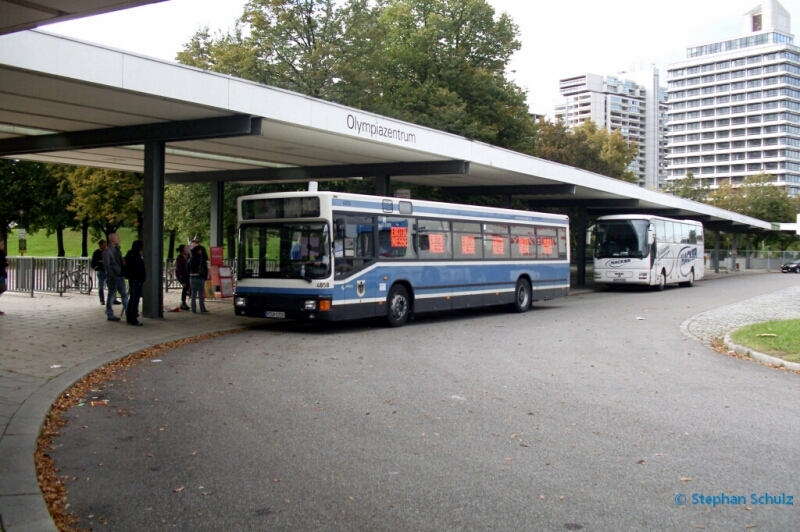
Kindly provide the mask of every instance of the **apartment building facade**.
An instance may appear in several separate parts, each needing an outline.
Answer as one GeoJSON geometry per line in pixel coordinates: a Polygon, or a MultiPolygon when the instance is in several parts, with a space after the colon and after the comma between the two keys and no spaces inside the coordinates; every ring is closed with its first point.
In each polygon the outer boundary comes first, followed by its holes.
{"type": "Polygon", "coordinates": [[[794,45],[790,27],[790,14],[775,0],[767,0],[742,17],[742,35],[733,39],[702,44],[687,48],[687,60],[668,66],[668,85],[667,182],[682,178],[690,173],[704,185],[714,189],[724,183],[741,184],[747,176],[763,173],[770,175],[773,184],[785,188],[790,195],[800,195],[800,48],[794,45]]]}
{"type": "Polygon", "coordinates": [[[577,126],[590,119],[599,127],[604,127],[611,131],[619,131],[627,141],[636,143],[638,150],[637,156],[629,167],[637,176],[639,185],[654,190],[661,190],[666,178],[666,114],[667,110],[666,89],[660,86],[659,71],[654,68],[613,76],[603,76],[592,73],[560,80],[559,89],[564,98],[564,103],[556,106],[555,119],[564,121],[569,128],[577,126]]]}

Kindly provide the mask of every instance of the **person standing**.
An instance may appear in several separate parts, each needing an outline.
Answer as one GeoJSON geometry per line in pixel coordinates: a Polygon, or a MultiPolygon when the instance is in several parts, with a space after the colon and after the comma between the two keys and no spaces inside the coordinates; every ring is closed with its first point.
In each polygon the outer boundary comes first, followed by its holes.
{"type": "Polygon", "coordinates": [[[191,294],[191,290],[189,270],[189,251],[187,246],[182,244],[176,249],[178,255],[175,261],[175,267],[176,277],[182,286],[180,310],[189,310],[190,308],[186,302],[187,298],[191,294]]]}
{"type": "Polygon", "coordinates": [[[192,248],[192,254],[189,263],[189,269],[191,288],[191,311],[196,314],[196,299],[199,294],[200,313],[208,313],[205,307],[205,302],[204,287],[207,275],[207,262],[204,257],[204,249],[200,244],[192,248]]]}
{"type": "Polygon", "coordinates": [[[129,325],[136,326],[143,326],[138,320],[139,303],[141,298],[143,284],[146,279],[146,273],[145,264],[142,256],[143,242],[139,240],[135,240],[132,245],[131,250],[125,255],[125,275],[129,282],[129,288],[130,298],[126,310],[126,320],[129,325]]]}
{"type": "Polygon", "coordinates": [[[101,305],[105,305],[105,294],[106,276],[103,264],[103,253],[107,246],[107,242],[102,239],[98,241],[98,249],[95,250],[92,256],[91,262],[92,268],[96,273],[97,283],[100,301],[101,305]]]}
{"type": "MultiPolygon", "coordinates": [[[[7,286],[6,284],[7,280],[7,268],[8,264],[5,249],[5,241],[0,240],[0,295],[7,290],[7,286]]],[[[2,311],[0,311],[0,316],[6,314],[2,311]]]]}
{"type": "Polygon", "coordinates": [[[106,281],[108,289],[108,293],[106,299],[106,313],[108,321],[120,321],[120,318],[114,315],[113,305],[117,292],[119,292],[122,302],[124,312],[128,305],[128,297],[125,285],[125,280],[122,274],[123,261],[119,246],[121,241],[118,234],[113,233],[108,236],[108,246],[103,253],[103,264],[106,275],[106,281]]]}

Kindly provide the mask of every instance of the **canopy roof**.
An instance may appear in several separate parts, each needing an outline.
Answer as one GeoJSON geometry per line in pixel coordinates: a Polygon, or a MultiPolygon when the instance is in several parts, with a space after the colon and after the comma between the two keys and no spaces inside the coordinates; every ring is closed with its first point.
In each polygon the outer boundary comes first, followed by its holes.
{"type": "MultiPolygon", "coordinates": [[[[76,136],[64,136],[58,146],[74,146],[60,151],[34,150],[32,138],[51,133],[86,132],[81,138],[104,138],[135,126],[149,125],[148,134],[166,140],[166,182],[267,180],[284,182],[309,180],[297,174],[273,169],[297,167],[330,167],[331,179],[398,163],[420,163],[411,176],[389,169],[392,181],[440,187],[453,194],[503,194],[537,200],[534,206],[584,206],[596,213],[648,212],[675,217],[695,217],[708,226],[736,232],[778,230],[769,223],[703,204],[660,193],[597,174],[499,148],[465,138],[240,79],[50,34],[38,30],[0,35],[0,139],[26,138],[12,145],[0,140],[0,155],[23,159],[137,171],[143,171],[143,142],[97,148],[78,141],[76,136]],[[170,123],[243,116],[253,119],[252,128],[239,136],[223,138],[190,138],[161,134],[159,125],[169,129],[170,123]],[[467,171],[423,171],[427,163],[463,162],[467,171]],[[352,168],[350,173],[333,170],[343,165],[372,165],[352,168]]],[[[324,180],[329,168],[323,168],[313,179],[324,180]]],[[[140,138],[122,135],[118,138],[140,138]]]]}

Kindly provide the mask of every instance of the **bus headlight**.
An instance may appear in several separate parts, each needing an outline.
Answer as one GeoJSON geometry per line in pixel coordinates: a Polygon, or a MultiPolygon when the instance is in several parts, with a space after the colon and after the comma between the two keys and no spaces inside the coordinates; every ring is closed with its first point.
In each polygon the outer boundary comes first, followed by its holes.
{"type": "Polygon", "coordinates": [[[247,299],[244,297],[236,297],[234,300],[234,306],[237,307],[246,307],[247,305],[247,299]]]}
{"type": "Polygon", "coordinates": [[[304,309],[307,310],[316,310],[317,306],[317,302],[314,300],[306,300],[304,304],[304,309]]]}

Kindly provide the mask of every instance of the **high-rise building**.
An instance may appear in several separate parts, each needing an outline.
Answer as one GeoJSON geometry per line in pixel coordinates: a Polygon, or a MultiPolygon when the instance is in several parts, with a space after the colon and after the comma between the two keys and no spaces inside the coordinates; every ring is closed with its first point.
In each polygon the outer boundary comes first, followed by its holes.
{"type": "Polygon", "coordinates": [[[556,106],[555,117],[564,121],[567,126],[572,128],[590,119],[599,127],[604,127],[611,131],[619,131],[627,141],[635,142],[638,148],[637,156],[628,168],[636,174],[640,186],[659,191],[665,179],[666,131],[666,90],[660,86],[658,69],[651,68],[645,70],[612,76],[589,74],[560,80],[560,92],[565,98],[565,103],[556,106]]]}
{"type": "Polygon", "coordinates": [[[683,178],[690,172],[705,185],[714,188],[723,183],[740,184],[747,176],[763,173],[770,174],[775,185],[784,187],[790,195],[800,194],[800,48],[794,45],[790,25],[790,14],[775,0],[767,0],[744,15],[742,21],[742,35],[732,39],[693,46],[687,49],[687,60],[668,66],[668,180],[683,178]]]}

